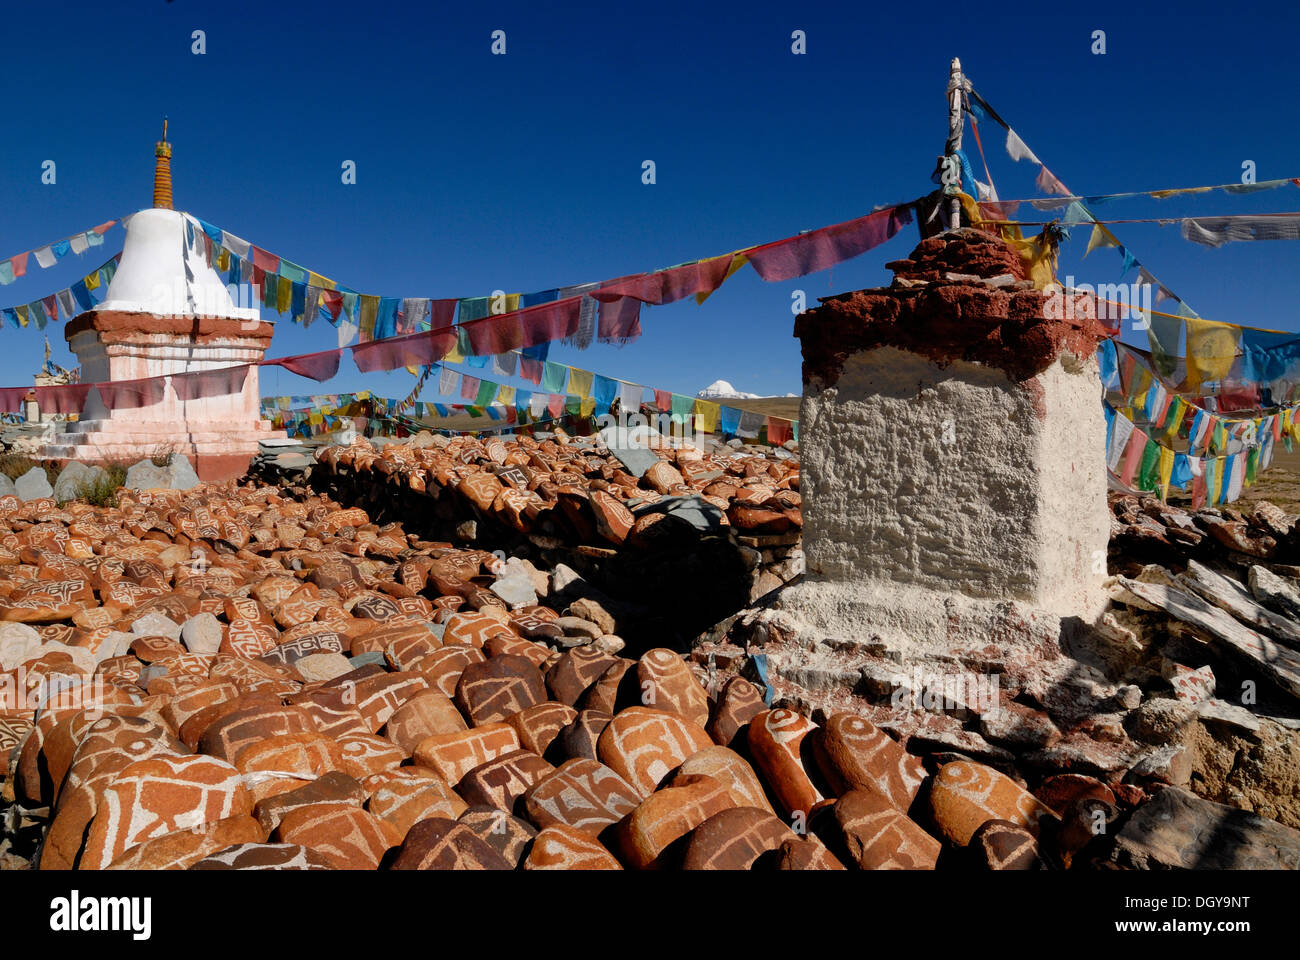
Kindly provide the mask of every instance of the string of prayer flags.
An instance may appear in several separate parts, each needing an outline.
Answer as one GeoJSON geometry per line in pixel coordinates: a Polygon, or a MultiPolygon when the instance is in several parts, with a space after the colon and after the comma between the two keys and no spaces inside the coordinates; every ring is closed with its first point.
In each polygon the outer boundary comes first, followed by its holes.
{"type": "Polygon", "coordinates": [[[47,245],[0,260],[0,285],[7,285],[26,275],[28,265],[33,259],[39,267],[45,269],[53,266],[69,252],[80,255],[93,246],[102,246],[104,234],[122,220],[114,219],[87,230],[47,245]]]}

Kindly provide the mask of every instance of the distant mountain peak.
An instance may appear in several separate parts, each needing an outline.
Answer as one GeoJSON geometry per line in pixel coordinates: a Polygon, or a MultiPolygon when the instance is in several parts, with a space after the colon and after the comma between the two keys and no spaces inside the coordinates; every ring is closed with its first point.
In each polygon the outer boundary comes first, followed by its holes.
{"type": "Polygon", "coordinates": [[[738,391],[726,380],[718,379],[697,394],[698,398],[711,399],[725,398],[730,399],[753,399],[761,395],[738,391]]]}

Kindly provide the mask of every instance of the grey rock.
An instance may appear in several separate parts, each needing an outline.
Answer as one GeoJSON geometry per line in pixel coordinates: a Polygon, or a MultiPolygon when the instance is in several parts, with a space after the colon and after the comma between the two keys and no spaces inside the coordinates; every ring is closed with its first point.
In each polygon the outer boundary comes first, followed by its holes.
{"type": "Polygon", "coordinates": [[[611,455],[618,459],[629,473],[639,479],[660,457],[642,441],[650,433],[646,430],[631,431],[617,426],[610,426],[600,431],[599,436],[611,455]]]}
{"type": "Polygon", "coordinates": [[[347,673],[354,669],[349,659],[338,653],[325,652],[303,656],[294,662],[293,667],[305,682],[327,681],[347,673]]]}
{"type": "Polygon", "coordinates": [[[1280,577],[1263,567],[1257,565],[1250,568],[1249,575],[1249,585],[1252,593],[1264,605],[1294,620],[1300,620],[1300,591],[1280,577]]]}
{"type": "Polygon", "coordinates": [[[1110,857],[1120,866],[1135,869],[1195,869],[1216,870],[1239,869],[1300,869],[1300,832],[1252,813],[1202,799],[1187,791],[1174,787],[1166,787],[1154,798],[1137,809],[1117,837],[1110,857]]]}
{"type": "Polygon", "coordinates": [[[142,490],[163,488],[183,490],[197,486],[200,482],[188,459],[184,456],[173,454],[166,467],[155,466],[151,460],[141,460],[128,469],[124,486],[130,489],[142,490]]]}
{"type": "Polygon", "coordinates": [[[563,632],[566,636],[581,637],[591,640],[599,638],[603,632],[596,624],[582,618],[570,616],[558,617],[554,622],[563,632]]]}
{"type": "Polygon", "coordinates": [[[590,644],[594,648],[610,654],[618,654],[625,646],[625,641],[616,635],[612,634],[603,634],[590,644]]]}
{"type": "Polygon", "coordinates": [[[222,625],[212,613],[200,613],[189,618],[181,627],[180,638],[190,653],[215,654],[218,650],[223,638],[222,625]]]}
{"type": "Polygon", "coordinates": [[[0,496],[13,495],[17,495],[14,481],[6,475],[0,473],[0,496]]]}
{"type": "Polygon", "coordinates": [[[1125,778],[1126,782],[1138,782],[1152,779],[1177,786],[1189,784],[1192,770],[1192,759],[1190,751],[1183,744],[1170,744],[1151,749],[1133,764],[1125,778]]]}
{"type": "Polygon", "coordinates": [[[60,503],[77,499],[83,495],[85,488],[106,478],[108,473],[100,466],[88,466],[77,461],[71,461],[61,471],[53,486],[53,497],[60,503]]]}
{"type": "Polygon", "coordinates": [[[0,622],[0,666],[6,671],[15,669],[27,660],[39,655],[42,643],[40,635],[36,630],[27,624],[15,622],[0,622]]]}
{"type": "Polygon", "coordinates": [[[181,635],[181,626],[169,618],[157,612],[151,612],[133,621],[131,625],[131,632],[138,637],[145,636],[162,636],[172,640],[179,640],[181,635]]]}
{"type": "Polygon", "coordinates": [[[684,522],[702,533],[723,533],[725,514],[716,506],[706,501],[698,495],[662,497],[658,502],[641,505],[632,511],[636,518],[653,513],[663,513],[673,518],[684,522]]]}
{"type": "Polygon", "coordinates": [[[491,591],[513,608],[535,605],[537,601],[537,595],[533,588],[531,580],[523,573],[511,575],[497,579],[490,587],[491,591]]]}
{"type": "Polygon", "coordinates": [[[1216,699],[1207,699],[1196,704],[1197,715],[1205,723],[1217,723],[1231,728],[1235,731],[1250,734],[1257,734],[1261,728],[1261,719],[1243,707],[1216,699]]]}
{"type": "Polygon", "coordinates": [[[379,651],[370,651],[356,656],[348,658],[353,670],[370,664],[386,665],[386,661],[383,653],[379,651]]]}
{"type": "Polygon", "coordinates": [[[43,469],[39,467],[33,467],[14,482],[16,495],[24,502],[53,496],[54,492],[43,469]]]}

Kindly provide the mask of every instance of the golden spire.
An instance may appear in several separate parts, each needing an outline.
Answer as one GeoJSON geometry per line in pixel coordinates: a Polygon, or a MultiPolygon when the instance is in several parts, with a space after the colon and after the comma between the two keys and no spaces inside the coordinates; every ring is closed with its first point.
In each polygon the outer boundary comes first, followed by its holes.
{"type": "Polygon", "coordinates": [[[155,149],[155,174],[153,204],[154,208],[173,209],[172,196],[172,183],[170,167],[170,160],[172,152],[171,146],[167,141],[167,118],[164,117],[162,140],[157,143],[155,149]]]}

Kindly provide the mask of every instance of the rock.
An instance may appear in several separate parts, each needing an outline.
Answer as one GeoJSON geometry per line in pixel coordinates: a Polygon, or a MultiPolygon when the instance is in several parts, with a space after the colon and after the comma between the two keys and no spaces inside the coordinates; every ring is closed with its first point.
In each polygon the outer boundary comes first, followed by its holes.
{"type": "Polygon", "coordinates": [[[1294,696],[1300,696],[1300,652],[1281,646],[1264,636],[1244,626],[1227,613],[1192,594],[1159,585],[1142,583],[1119,576],[1118,581],[1127,590],[1145,602],[1163,610],[1171,616],[1204,631],[1221,648],[1260,670],[1294,696]]]}
{"type": "Polygon", "coordinates": [[[251,814],[253,805],[239,771],[234,766],[214,758],[198,755],[181,757],[155,757],[130,764],[115,775],[102,796],[94,819],[91,823],[79,867],[89,869],[105,869],[129,848],[150,839],[181,830],[190,830],[218,820],[251,814]],[[148,811],[148,816],[139,816],[138,811],[148,811]]]}
{"type": "Polygon", "coordinates": [[[1256,565],[1250,568],[1248,575],[1249,586],[1252,594],[1263,604],[1293,621],[1300,621],[1300,591],[1292,584],[1263,567],[1256,565]]]}
{"type": "Polygon", "coordinates": [[[53,497],[54,491],[43,468],[34,466],[14,481],[15,492],[21,501],[25,503],[34,500],[53,497]]]}
{"type": "Polygon", "coordinates": [[[759,780],[752,768],[741,756],[728,748],[720,746],[710,746],[696,752],[684,761],[674,776],[702,775],[711,777],[727,786],[740,806],[753,807],[770,813],[774,812],[759,780]]]}
{"type": "Polygon", "coordinates": [[[331,680],[349,673],[354,669],[348,658],[339,653],[329,652],[306,654],[294,661],[293,668],[305,683],[331,680]]]}
{"type": "Polygon", "coordinates": [[[76,461],[71,461],[64,466],[54,484],[50,495],[60,504],[80,498],[87,487],[107,479],[107,473],[101,466],[88,466],[76,461]]]}
{"type": "Polygon", "coordinates": [[[7,671],[16,669],[22,664],[40,654],[41,642],[40,634],[32,627],[25,623],[11,622],[0,622],[0,667],[7,671]]]}
{"type": "Polygon", "coordinates": [[[1078,800],[1087,797],[1094,797],[1110,803],[1116,802],[1113,791],[1099,780],[1094,777],[1076,774],[1062,774],[1049,777],[1033,792],[1035,797],[1052,810],[1059,816],[1063,816],[1078,800]]]}
{"type": "Polygon", "coordinates": [[[725,784],[706,776],[693,775],[674,778],[674,782],[647,796],[617,828],[620,858],[628,866],[640,869],[676,866],[676,857],[669,846],[724,809],[737,806],[736,799],[725,784]]]}
{"type": "Polygon", "coordinates": [[[801,742],[817,728],[816,724],[791,709],[766,710],[750,721],[748,743],[755,762],[764,775],[767,784],[786,815],[802,814],[805,819],[823,796],[811,780],[803,764],[801,742]]]}
{"type": "Polygon", "coordinates": [[[471,805],[489,806],[509,812],[515,809],[516,801],[548,774],[554,773],[555,768],[537,755],[525,750],[516,750],[491,759],[468,771],[457,785],[457,792],[471,805]]]}
{"type": "Polygon", "coordinates": [[[161,613],[147,613],[131,622],[130,632],[140,637],[164,637],[173,641],[178,641],[181,637],[182,626],[161,613]]]}
{"type": "Polygon", "coordinates": [[[777,870],[845,870],[844,866],[826,847],[817,837],[810,835],[802,838],[786,839],[777,852],[777,870]]]}
{"type": "Polygon", "coordinates": [[[780,848],[784,842],[797,839],[794,833],[768,810],[751,807],[736,807],[719,812],[706,820],[691,833],[682,862],[682,868],[688,870],[749,870],[760,856],[780,848]]]}
{"type": "Polygon", "coordinates": [[[583,710],[559,733],[560,750],[564,756],[571,759],[586,759],[595,760],[598,755],[598,739],[613,718],[612,714],[597,710],[583,710]]]}
{"type": "Polygon", "coordinates": [[[402,844],[402,839],[392,827],[373,814],[351,806],[336,804],[312,804],[294,808],[287,812],[272,836],[275,841],[302,845],[325,857],[338,869],[376,869],[387,850],[402,844]]]}
{"type": "Polygon", "coordinates": [[[276,829],[286,813],[297,807],[332,803],[360,808],[367,799],[366,792],[355,778],[338,771],[325,774],[301,787],[260,800],[255,805],[254,812],[264,832],[264,836],[268,836],[276,829]]]}
{"type": "Polygon", "coordinates": [[[414,757],[416,764],[432,769],[450,784],[458,783],[471,769],[495,757],[521,749],[518,737],[513,728],[504,723],[490,723],[461,732],[435,735],[426,738],[415,748],[414,757]]]}
{"type": "Polygon", "coordinates": [[[435,817],[421,821],[411,828],[391,864],[391,870],[511,870],[512,864],[468,826],[451,819],[435,817]]]}
{"type": "Polygon", "coordinates": [[[814,755],[822,772],[839,795],[852,790],[866,790],[883,796],[898,810],[906,812],[925,778],[925,770],[920,759],[907,754],[899,744],[864,718],[853,714],[839,713],[828,718],[825,725],[812,740],[814,755]]]}
{"type": "Polygon", "coordinates": [[[1201,869],[1206,870],[1249,869],[1261,870],[1300,869],[1300,832],[1251,813],[1205,800],[1177,787],[1167,787],[1135,811],[1116,837],[1111,859],[1119,866],[1132,869],[1201,869]]]}
{"type": "Polygon", "coordinates": [[[514,867],[518,868],[538,833],[537,829],[526,822],[501,810],[488,807],[470,806],[459,817],[457,821],[472,830],[514,867]]]}
{"type": "Polygon", "coordinates": [[[596,836],[606,827],[617,822],[634,809],[642,799],[635,789],[609,767],[592,759],[576,758],[569,760],[534,784],[523,796],[523,806],[529,820],[540,828],[561,825],[596,836]]]}
{"type": "Polygon", "coordinates": [[[187,490],[199,485],[200,481],[189,461],[186,457],[174,454],[169,457],[168,465],[161,467],[154,465],[151,460],[142,460],[128,468],[124,484],[126,488],[133,490],[143,490],[160,489],[187,490]]]}
{"type": "Polygon", "coordinates": [[[665,648],[648,650],[640,659],[637,666],[637,679],[644,705],[671,711],[702,727],[709,722],[709,708],[707,694],[681,656],[665,648]]]}
{"type": "Polygon", "coordinates": [[[197,827],[173,832],[143,842],[127,849],[106,868],[110,870],[170,870],[187,869],[230,846],[257,842],[264,838],[258,821],[245,815],[210,822],[197,827]]]}
{"type": "Polygon", "coordinates": [[[530,579],[523,575],[515,575],[497,579],[490,587],[491,591],[503,600],[512,609],[536,605],[538,599],[530,579]]]}
{"type": "Polygon", "coordinates": [[[714,741],[721,746],[731,746],[738,735],[745,731],[749,721],[766,709],[761,690],[751,682],[739,676],[734,676],[727,681],[722,690],[713,714],[706,729],[714,741]]]}
{"type": "Polygon", "coordinates": [[[192,653],[207,654],[217,654],[223,639],[222,625],[212,613],[199,613],[185,621],[181,627],[179,635],[186,648],[192,653]]]}
{"type": "Polygon", "coordinates": [[[387,822],[401,838],[405,838],[417,823],[432,818],[456,819],[467,809],[467,802],[438,776],[431,774],[415,778],[402,778],[394,779],[374,791],[367,802],[367,810],[387,822]]]}
{"type": "Polygon", "coordinates": [[[552,744],[564,728],[574,721],[578,715],[576,710],[562,703],[548,701],[523,710],[507,718],[506,722],[516,730],[523,748],[540,756],[545,755],[552,744]]]}
{"type": "Polygon", "coordinates": [[[1021,825],[997,819],[985,822],[973,835],[968,846],[976,866],[981,869],[992,870],[1046,870],[1048,866],[1039,853],[1037,838],[1021,825]]]}
{"type": "Polygon", "coordinates": [[[189,870],[331,870],[335,867],[329,859],[303,846],[296,844],[276,844],[256,842],[248,842],[228,846],[193,864],[189,870]]]}
{"type": "Polygon", "coordinates": [[[552,825],[542,830],[534,841],[531,849],[523,864],[524,870],[618,870],[623,868],[614,856],[597,841],[578,831],[563,825],[552,825]]]}
{"type": "Polygon", "coordinates": [[[941,849],[940,843],[907,817],[882,791],[873,790],[849,790],[834,803],[833,812],[849,853],[862,869],[933,869],[941,849]]]}
{"type": "Polygon", "coordinates": [[[989,767],[972,762],[961,761],[945,764],[935,776],[930,795],[931,812],[936,826],[947,841],[964,848],[978,829],[989,820],[1005,820],[1026,828],[1036,835],[1042,817],[1056,819],[1055,813],[1007,777],[989,767]]]}
{"type": "Polygon", "coordinates": [[[429,689],[417,693],[405,701],[389,718],[384,729],[384,736],[409,756],[413,755],[420,743],[429,737],[441,734],[454,734],[467,729],[465,720],[450,699],[440,691],[429,689]]]}
{"type": "Polygon", "coordinates": [[[535,665],[521,656],[502,655],[466,666],[457,684],[454,699],[458,708],[475,726],[497,722],[546,700],[546,688],[542,675],[535,665]]]}
{"type": "Polygon", "coordinates": [[[713,744],[703,729],[680,716],[667,711],[643,707],[633,707],[620,712],[600,734],[597,751],[599,760],[612,769],[644,797],[652,793],[667,776],[690,756],[713,744]]]}

